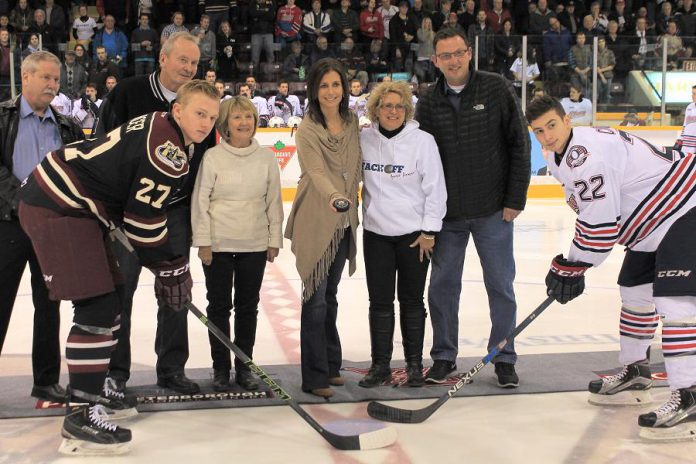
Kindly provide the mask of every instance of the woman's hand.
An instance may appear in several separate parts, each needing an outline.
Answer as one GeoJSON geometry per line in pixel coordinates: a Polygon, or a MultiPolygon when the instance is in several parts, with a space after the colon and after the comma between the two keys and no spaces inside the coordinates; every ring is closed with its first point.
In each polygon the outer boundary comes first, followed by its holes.
{"type": "Polygon", "coordinates": [[[419,246],[419,258],[420,262],[423,262],[425,256],[427,259],[431,259],[432,253],[435,243],[435,237],[428,235],[420,234],[414,242],[409,246],[412,248],[419,246]]]}
{"type": "Polygon", "coordinates": [[[267,261],[273,263],[275,258],[278,256],[279,252],[279,248],[273,247],[268,247],[267,250],[267,261]]]}
{"type": "Polygon", "coordinates": [[[348,199],[344,197],[340,194],[336,194],[332,195],[329,202],[329,206],[332,211],[336,213],[340,212],[335,208],[334,203],[337,200],[343,200],[348,202],[350,206],[352,206],[352,202],[348,199]]]}
{"type": "Polygon", "coordinates": [[[212,254],[212,247],[210,246],[200,246],[198,252],[198,256],[201,260],[203,264],[207,266],[211,265],[213,257],[212,254]]]}

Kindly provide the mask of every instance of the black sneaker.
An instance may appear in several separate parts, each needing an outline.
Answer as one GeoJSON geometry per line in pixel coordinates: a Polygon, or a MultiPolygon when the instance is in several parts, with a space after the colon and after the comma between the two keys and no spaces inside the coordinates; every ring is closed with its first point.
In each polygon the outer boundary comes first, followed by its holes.
{"type": "Polygon", "coordinates": [[[392,372],[390,366],[387,364],[383,364],[373,363],[368,372],[358,383],[359,386],[365,388],[372,388],[381,385],[385,382],[392,380],[392,372]]]}
{"type": "Polygon", "coordinates": [[[70,455],[113,455],[122,454],[128,451],[128,444],[132,438],[131,431],[108,422],[108,415],[103,406],[98,404],[81,404],[68,406],[61,433],[64,439],[59,449],[60,453],[70,455]]]}
{"type": "Polygon", "coordinates": [[[440,384],[445,382],[448,378],[451,373],[455,372],[457,368],[456,363],[443,360],[435,360],[432,367],[430,368],[426,377],[425,378],[425,382],[429,383],[433,383],[440,384]]]}
{"type": "Polygon", "coordinates": [[[519,386],[519,378],[515,371],[514,364],[500,361],[500,362],[495,363],[495,372],[498,378],[498,386],[505,388],[515,388],[519,386]]]}
{"type": "Polygon", "coordinates": [[[158,378],[157,385],[161,387],[170,389],[182,394],[192,395],[200,392],[200,388],[198,384],[190,379],[183,373],[179,373],[170,377],[158,378]]]}
{"type": "Polygon", "coordinates": [[[66,401],[66,390],[57,383],[52,385],[44,386],[34,385],[31,392],[31,396],[39,399],[56,403],[64,404],[66,401]]]}
{"type": "Polygon", "coordinates": [[[136,408],[138,403],[136,397],[128,395],[124,392],[125,382],[118,382],[110,377],[106,377],[104,384],[102,394],[98,400],[97,403],[105,407],[110,419],[115,420],[124,419],[139,414],[136,408]]]}

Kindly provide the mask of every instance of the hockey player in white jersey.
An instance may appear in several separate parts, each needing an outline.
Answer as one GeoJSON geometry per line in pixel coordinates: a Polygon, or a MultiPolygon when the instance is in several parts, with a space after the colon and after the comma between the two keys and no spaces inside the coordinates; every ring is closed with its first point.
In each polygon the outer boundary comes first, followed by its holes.
{"type": "MultiPolygon", "coordinates": [[[[682,150],[682,145],[688,142],[683,138],[687,132],[687,127],[691,124],[696,122],[696,84],[692,88],[692,102],[686,107],[685,111],[683,124],[682,131],[674,146],[675,149],[682,150]]],[[[689,133],[692,136],[696,135],[693,127],[689,133]]]]}
{"type": "Polygon", "coordinates": [[[251,89],[248,84],[243,84],[240,86],[239,95],[241,96],[245,96],[251,100],[255,107],[259,116],[259,127],[267,127],[270,115],[267,102],[264,98],[260,96],[256,96],[252,97],[251,89]]]}
{"type": "Polygon", "coordinates": [[[269,98],[267,102],[268,107],[267,111],[270,113],[271,117],[281,117],[286,126],[290,117],[295,116],[302,117],[303,113],[300,101],[297,96],[289,94],[289,83],[286,81],[280,81],[278,84],[278,91],[276,95],[269,98]]]}
{"type": "Polygon", "coordinates": [[[355,113],[359,119],[367,115],[367,103],[369,94],[363,92],[363,88],[359,79],[352,79],[350,82],[349,109],[355,113]]]}
{"type": "Polygon", "coordinates": [[[653,385],[646,354],[661,316],[663,322],[662,346],[671,392],[670,400],[653,411],[639,416],[640,436],[652,440],[673,440],[696,439],[696,233],[696,156],[682,154],[669,148],[664,151],[642,139],[622,131],[603,127],[572,127],[570,118],[556,99],[547,96],[536,99],[527,106],[527,118],[535,135],[544,148],[554,152],[548,159],[549,171],[563,184],[567,202],[578,214],[574,236],[566,259],[560,254],[553,259],[546,281],[548,294],[564,304],[580,295],[584,289],[584,274],[590,267],[600,265],[616,243],[628,248],[618,280],[622,299],[620,324],[621,362],[625,367],[619,374],[590,383],[591,402],[606,404],[619,395],[639,395],[653,385]]]}

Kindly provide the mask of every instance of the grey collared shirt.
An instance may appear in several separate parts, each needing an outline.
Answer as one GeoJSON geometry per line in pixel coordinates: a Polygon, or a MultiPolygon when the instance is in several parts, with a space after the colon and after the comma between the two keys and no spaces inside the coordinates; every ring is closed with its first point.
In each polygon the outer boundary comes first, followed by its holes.
{"type": "Polygon", "coordinates": [[[25,99],[20,96],[20,106],[18,130],[13,152],[13,174],[20,180],[24,180],[44,158],[50,152],[61,148],[62,144],[58,122],[49,106],[43,118],[36,115],[25,99]]]}

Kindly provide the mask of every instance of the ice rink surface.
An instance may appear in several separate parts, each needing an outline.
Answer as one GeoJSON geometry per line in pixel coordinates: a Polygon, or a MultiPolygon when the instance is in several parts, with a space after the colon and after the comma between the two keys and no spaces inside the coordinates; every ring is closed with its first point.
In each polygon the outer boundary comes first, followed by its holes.
{"type": "MultiPolygon", "coordinates": [[[[122,424],[134,430],[131,454],[112,458],[68,458],[58,455],[60,417],[0,420],[0,464],[49,463],[241,463],[430,463],[443,462],[521,464],[649,463],[663,464],[696,462],[696,442],[669,444],[647,444],[638,437],[637,415],[651,408],[604,408],[588,405],[586,392],[454,398],[423,424],[395,424],[399,440],[388,448],[369,451],[336,451],[287,406],[144,413],[122,424]]],[[[619,295],[616,280],[624,252],[617,246],[603,265],[588,272],[586,293],[565,306],[555,303],[517,338],[516,347],[519,354],[618,350],[619,295]]],[[[530,200],[526,209],[515,222],[516,290],[519,322],[545,298],[544,280],[552,256],[568,252],[576,215],[560,200],[530,200]]],[[[288,242],[275,263],[267,267],[259,314],[255,359],[259,365],[299,363],[299,283],[288,242]]],[[[490,328],[487,299],[475,247],[470,241],[464,273],[460,318],[459,356],[483,357],[490,328]]],[[[350,278],[345,273],[339,289],[339,323],[345,360],[369,361],[368,302],[362,256],[358,257],[358,271],[350,278]]],[[[3,376],[31,375],[30,356],[33,311],[27,272],[21,286],[0,364],[0,395],[3,376]]],[[[135,300],[132,328],[133,369],[154,370],[155,303],[150,272],[144,270],[135,300]]],[[[309,405],[305,407],[321,424],[346,418],[367,418],[366,403],[309,405]]],[[[192,317],[188,318],[191,354],[187,367],[211,367],[206,328],[192,317]]],[[[206,305],[203,270],[193,250],[194,302],[203,310],[206,305]]],[[[62,343],[69,330],[72,313],[69,303],[62,303],[62,343]]],[[[430,365],[431,330],[427,322],[423,363],[430,365]]],[[[413,400],[395,403],[402,408],[422,408],[434,400],[413,400]]],[[[397,323],[393,366],[399,365],[402,354],[397,323]]],[[[493,367],[488,366],[477,377],[493,381],[493,367]]],[[[660,402],[668,396],[667,388],[653,392],[660,402]]],[[[553,376],[554,372],[538,372],[539,376],[553,376]]],[[[587,381],[596,377],[588,368],[587,381]]],[[[459,366],[461,372],[472,366],[459,366]]]]}

